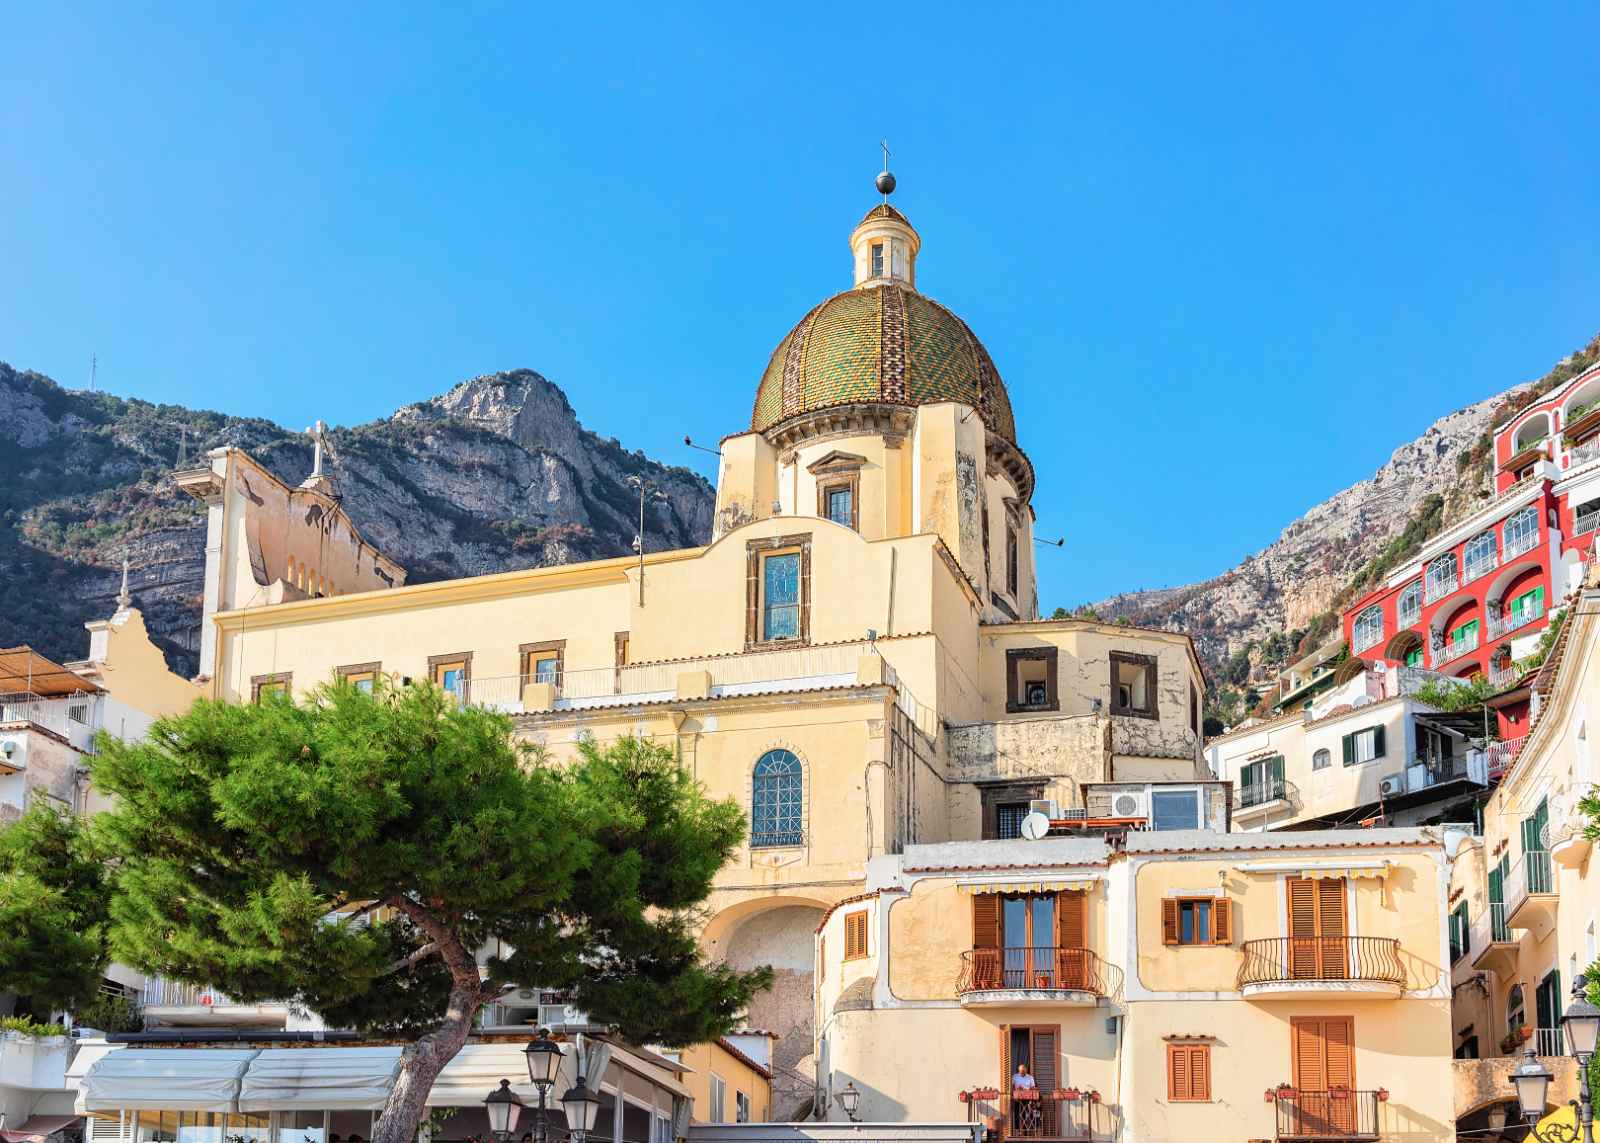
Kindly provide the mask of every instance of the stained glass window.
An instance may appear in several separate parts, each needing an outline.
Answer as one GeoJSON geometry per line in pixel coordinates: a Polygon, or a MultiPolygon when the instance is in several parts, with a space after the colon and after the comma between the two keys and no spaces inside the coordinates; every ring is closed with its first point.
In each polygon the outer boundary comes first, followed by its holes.
{"type": "Polygon", "coordinates": [[[800,553],[786,553],[769,556],[763,561],[762,604],[762,636],[764,640],[789,639],[798,638],[800,631],[800,553]]]}
{"type": "Polygon", "coordinates": [[[798,758],[790,751],[774,748],[758,760],[753,773],[751,847],[797,845],[802,844],[802,822],[803,772],[798,758]]]}

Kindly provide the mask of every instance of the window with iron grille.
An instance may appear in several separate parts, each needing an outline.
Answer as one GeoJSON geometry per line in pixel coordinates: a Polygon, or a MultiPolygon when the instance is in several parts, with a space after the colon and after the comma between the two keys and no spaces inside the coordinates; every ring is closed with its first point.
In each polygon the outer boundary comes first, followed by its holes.
{"type": "Polygon", "coordinates": [[[1529,550],[1537,544],[1539,528],[1539,516],[1537,506],[1530,505],[1509,516],[1504,526],[1504,548],[1507,556],[1529,550]]]}
{"type": "Polygon", "coordinates": [[[1426,595],[1429,600],[1436,600],[1456,590],[1458,586],[1457,561],[1455,553],[1446,553],[1429,564],[1426,571],[1426,595]]]}
{"type": "Polygon", "coordinates": [[[1015,803],[1001,803],[996,806],[996,816],[997,834],[1000,839],[1017,839],[1021,837],[1021,823],[1029,811],[1029,802],[1017,802],[1015,803]]]}
{"type": "Polygon", "coordinates": [[[1479,534],[1468,541],[1464,549],[1464,582],[1473,580],[1495,567],[1498,555],[1494,530],[1490,530],[1479,534]]]}
{"type": "Polygon", "coordinates": [[[1420,620],[1423,594],[1422,583],[1418,581],[1407,586],[1399,595],[1397,605],[1397,626],[1401,629],[1414,625],[1420,620]]]}
{"type": "Polygon", "coordinates": [[[789,750],[774,749],[763,755],[755,766],[752,780],[751,847],[802,845],[803,821],[803,770],[799,759],[789,750]]]}

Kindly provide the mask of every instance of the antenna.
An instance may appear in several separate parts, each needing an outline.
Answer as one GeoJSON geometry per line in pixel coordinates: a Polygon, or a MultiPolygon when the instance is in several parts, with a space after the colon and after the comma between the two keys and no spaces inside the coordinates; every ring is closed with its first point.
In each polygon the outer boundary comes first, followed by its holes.
{"type": "Polygon", "coordinates": [[[632,544],[638,556],[639,588],[639,605],[644,607],[645,521],[645,508],[647,498],[662,500],[666,499],[655,482],[638,475],[627,476],[627,484],[637,489],[639,496],[639,517],[638,530],[632,544]]]}
{"type": "Polygon", "coordinates": [[[180,423],[180,444],[177,463],[177,468],[180,470],[185,467],[187,460],[187,443],[186,439],[187,431],[187,426],[180,423]]]}
{"type": "Polygon", "coordinates": [[[97,376],[97,353],[91,357],[91,375],[89,388],[90,392],[96,392],[97,376]]]}
{"type": "Polygon", "coordinates": [[[1035,538],[1034,542],[1039,545],[1047,547],[1064,548],[1064,537],[1053,540],[1035,538]]]}
{"type": "Polygon", "coordinates": [[[683,439],[683,443],[688,447],[712,454],[721,457],[722,453],[720,449],[714,449],[701,445],[695,443],[687,434],[683,439]]]}

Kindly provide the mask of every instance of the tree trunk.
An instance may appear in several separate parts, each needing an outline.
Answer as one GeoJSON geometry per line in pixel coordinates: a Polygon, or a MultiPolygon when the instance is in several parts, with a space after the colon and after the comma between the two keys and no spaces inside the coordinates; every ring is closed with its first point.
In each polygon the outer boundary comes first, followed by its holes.
{"type": "Polygon", "coordinates": [[[399,1073],[374,1129],[372,1143],[415,1143],[418,1129],[426,1113],[426,1101],[439,1074],[462,1048],[472,1027],[474,1018],[484,1001],[475,980],[471,988],[458,985],[452,990],[445,1016],[439,1027],[422,1037],[404,1050],[399,1073]]]}

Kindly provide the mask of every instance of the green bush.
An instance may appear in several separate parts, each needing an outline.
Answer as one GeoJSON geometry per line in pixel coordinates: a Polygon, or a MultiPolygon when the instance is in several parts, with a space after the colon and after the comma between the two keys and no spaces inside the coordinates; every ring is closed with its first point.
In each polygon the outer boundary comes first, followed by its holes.
{"type": "Polygon", "coordinates": [[[122,995],[98,994],[95,999],[80,1007],[75,1014],[77,1023],[102,1031],[124,1033],[142,1031],[144,1026],[143,1015],[138,1004],[130,997],[122,995]]]}
{"type": "Polygon", "coordinates": [[[0,1031],[39,1037],[61,1036],[66,1034],[66,1028],[60,1024],[37,1022],[28,1017],[18,1016],[0,1017],[0,1031]]]}

